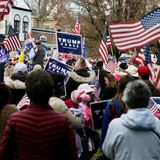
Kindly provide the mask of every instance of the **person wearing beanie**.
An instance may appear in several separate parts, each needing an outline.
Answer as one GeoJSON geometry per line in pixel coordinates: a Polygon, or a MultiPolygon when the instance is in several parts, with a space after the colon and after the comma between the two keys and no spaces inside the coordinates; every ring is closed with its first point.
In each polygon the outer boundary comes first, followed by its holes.
{"type": "Polygon", "coordinates": [[[153,85],[149,79],[150,75],[150,71],[148,67],[146,66],[142,66],[138,67],[138,72],[139,76],[148,86],[151,92],[151,96],[154,97],[160,96],[160,91],[153,85]]]}
{"type": "Polygon", "coordinates": [[[22,62],[19,62],[15,65],[14,70],[11,76],[11,79],[7,81],[5,81],[5,84],[11,88],[16,89],[25,89],[25,81],[28,74],[27,70],[27,66],[22,62]]]}
{"type": "Polygon", "coordinates": [[[139,67],[138,68],[138,73],[139,75],[142,80],[149,80],[150,72],[149,68],[146,66],[141,66],[139,67]]]}
{"type": "Polygon", "coordinates": [[[95,79],[95,75],[94,71],[88,70],[85,59],[84,58],[80,58],[80,59],[76,61],[74,68],[74,70],[73,71],[69,73],[69,79],[66,85],[67,98],[71,98],[70,97],[72,91],[77,89],[80,84],[85,83],[90,83],[95,79]]]}

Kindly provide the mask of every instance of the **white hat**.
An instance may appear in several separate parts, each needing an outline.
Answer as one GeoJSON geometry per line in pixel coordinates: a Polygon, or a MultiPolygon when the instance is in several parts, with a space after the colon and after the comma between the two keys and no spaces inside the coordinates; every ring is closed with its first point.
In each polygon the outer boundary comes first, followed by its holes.
{"type": "Polygon", "coordinates": [[[88,84],[86,83],[79,85],[78,90],[83,91],[85,91],[87,93],[96,91],[88,84]]]}
{"type": "Polygon", "coordinates": [[[130,75],[134,77],[138,77],[139,76],[137,70],[138,72],[138,68],[132,65],[129,65],[127,69],[125,71],[130,75]]]}
{"type": "Polygon", "coordinates": [[[24,74],[27,70],[27,67],[23,62],[19,62],[15,65],[14,69],[14,73],[23,72],[24,74]]]}

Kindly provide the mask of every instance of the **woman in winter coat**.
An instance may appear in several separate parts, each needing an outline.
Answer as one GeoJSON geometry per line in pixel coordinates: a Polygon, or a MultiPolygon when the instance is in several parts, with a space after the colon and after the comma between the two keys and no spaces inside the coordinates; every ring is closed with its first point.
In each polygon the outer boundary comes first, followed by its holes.
{"type": "Polygon", "coordinates": [[[102,127],[102,131],[101,135],[102,143],[103,143],[105,137],[108,129],[109,123],[115,118],[120,117],[121,114],[127,111],[126,110],[126,109],[124,104],[121,99],[123,95],[123,92],[128,82],[135,80],[134,78],[128,75],[123,76],[119,81],[118,84],[117,93],[115,97],[109,101],[108,100],[107,105],[105,109],[103,120],[102,127]]]}
{"type": "Polygon", "coordinates": [[[10,90],[4,83],[0,83],[0,141],[7,121],[9,117],[12,113],[16,112],[17,110],[15,106],[15,105],[8,104],[9,102],[10,94],[10,90]]]}
{"type": "Polygon", "coordinates": [[[117,92],[117,83],[114,76],[112,74],[108,73],[104,76],[105,86],[104,88],[101,88],[101,92],[100,96],[101,100],[105,100],[110,99],[114,97],[115,97],[115,96],[117,92]]]}
{"type": "Polygon", "coordinates": [[[136,160],[134,159],[143,160],[160,160],[160,122],[151,112],[147,107],[148,105],[151,93],[149,87],[141,80],[135,80],[135,81],[128,83],[123,93],[124,93],[122,99],[128,109],[127,114],[122,114],[120,118],[115,119],[110,123],[107,134],[102,147],[103,151],[107,158],[111,160],[136,160]]]}
{"type": "Polygon", "coordinates": [[[95,75],[94,71],[91,71],[87,69],[86,62],[84,58],[82,58],[76,61],[74,71],[70,72],[69,75],[69,79],[66,85],[67,98],[71,98],[70,97],[72,91],[77,89],[80,84],[84,83],[88,83],[88,84],[92,82],[94,80],[95,76],[95,75]]]}

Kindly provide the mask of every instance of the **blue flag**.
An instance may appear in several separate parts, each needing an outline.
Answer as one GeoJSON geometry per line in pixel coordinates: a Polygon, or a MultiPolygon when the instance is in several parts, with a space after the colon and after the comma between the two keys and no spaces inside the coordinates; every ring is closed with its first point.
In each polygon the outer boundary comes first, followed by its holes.
{"type": "Polygon", "coordinates": [[[5,52],[5,50],[6,49],[2,48],[0,50],[0,62],[3,62],[5,66],[7,65],[9,57],[9,54],[5,52]]]}
{"type": "Polygon", "coordinates": [[[84,36],[83,40],[82,49],[82,56],[86,58],[87,56],[86,43],[86,38],[84,36]]]}

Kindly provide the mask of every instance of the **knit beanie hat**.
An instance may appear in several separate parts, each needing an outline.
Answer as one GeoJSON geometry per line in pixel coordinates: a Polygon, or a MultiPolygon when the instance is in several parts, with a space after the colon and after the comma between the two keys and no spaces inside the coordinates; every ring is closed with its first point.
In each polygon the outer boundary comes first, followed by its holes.
{"type": "Polygon", "coordinates": [[[146,66],[140,66],[138,69],[138,73],[140,76],[149,75],[150,73],[150,71],[148,67],[146,66]]]}

